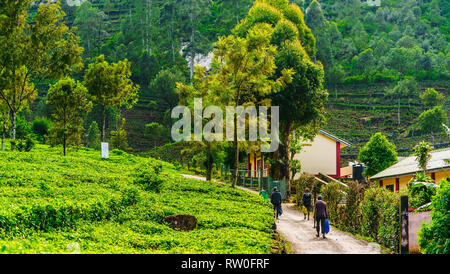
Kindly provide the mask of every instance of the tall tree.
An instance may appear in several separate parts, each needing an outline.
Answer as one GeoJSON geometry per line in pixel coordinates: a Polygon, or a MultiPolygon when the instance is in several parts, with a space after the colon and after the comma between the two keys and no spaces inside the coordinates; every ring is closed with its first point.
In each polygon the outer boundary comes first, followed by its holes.
{"type": "Polygon", "coordinates": [[[160,18],[160,7],[156,0],[133,0],[134,10],[134,21],[133,25],[135,29],[135,34],[138,35],[139,39],[142,44],[142,51],[147,52],[151,55],[152,53],[152,49],[155,44],[155,40],[157,37],[157,29],[160,18]]]}
{"type": "Polygon", "coordinates": [[[306,10],[305,21],[306,25],[310,28],[316,40],[317,51],[315,55],[310,57],[315,59],[320,60],[324,66],[329,66],[332,62],[332,56],[330,39],[327,31],[329,24],[324,15],[320,5],[316,0],[313,0],[310,4],[306,10]]]}
{"type": "Polygon", "coordinates": [[[83,118],[92,108],[92,104],[88,99],[88,93],[86,88],[79,82],[68,77],[58,82],[50,87],[47,97],[47,103],[53,108],[52,115],[55,120],[51,129],[50,138],[52,144],[63,144],[63,153],[66,157],[66,148],[68,145],[80,143],[80,137],[83,130],[83,118]]]}
{"type": "Polygon", "coordinates": [[[408,76],[403,79],[399,81],[395,87],[391,90],[386,91],[386,95],[390,96],[393,98],[397,99],[398,111],[397,115],[398,124],[399,126],[401,122],[400,109],[401,105],[400,104],[402,98],[407,97],[408,99],[408,104],[410,101],[410,97],[418,91],[417,83],[413,77],[408,76]]]}
{"type": "Polygon", "coordinates": [[[130,79],[131,73],[130,68],[131,64],[127,59],[114,63],[108,63],[103,55],[101,55],[96,58],[94,62],[89,65],[84,77],[84,84],[88,90],[92,101],[96,104],[101,106],[102,112],[101,140],[104,141],[106,136],[106,110],[107,106],[124,107],[129,109],[130,108],[137,103],[139,86],[134,84],[130,79]]]}
{"type": "MultiPolygon", "coordinates": [[[[217,97],[211,92],[214,82],[212,82],[214,75],[208,76],[204,67],[196,66],[194,74],[194,78],[192,84],[186,85],[179,82],[178,81],[176,90],[179,95],[179,103],[190,107],[194,114],[194,118],[202,121],[201,125],[202,129],[211,121],[214,119],[217,124],[224,125],[223,116],[209,117],[203,117],[204,110],[202,109],[201,114],[195,111],[195,99],[200,98],[202,99],[202,108],[204,106],[217,105],[218,101],[216,101],[217,97]]],[[[194,137],[194,141],[190,143],[189,148],[185,149],[182,153],[205,155],[201,159],[204,159],[203,164],[206,169],[206,178],[209,182],[212,178],[212,171],[217,153],[216,152],[220,147],[221,140],[216,140],[213,135],[209,135],[203,131],[202,138],[194,137]]],[[[215,132],[219,129],[215,128],[215,132]]]]}
{"type": "Polygon", "coordinates": [[[437,133],[443,132],[444,130],[443,124],[447,124],[447,112],[443,108],[443,106],[437,106],[433,108],[428,110],[427,110],[420,114],[418,118],[416,123],[418,127],[421,131],[426,133],[430,133],[434,144],[434,134],[437,133]]]}
{"type": "MultiPolygon", "coordinates": [[[[232,35],[225,37],[221,37],[215,45],[214,54],[214,67],[215,73],[211,75],[212,87],[211,91],[224,105],[236,107],[240,105],[258,104],[262,101],[261,99],[273,93],[277,92],[292,80],[292,69],[282,69],[276,77],[275,75],[276,71],[275,58],[277,51],[275,47],[269,43],[274,30],[269,24],[263,23],[257,24],[249,29],[243,38],[232,35]]],[[[234,139],[235,161],[233,186],[237,183],[239,164],[239,142],[237,134],[237,115],[234,115],[234,139]]]]}
{"type": "Polygon", "coordinates": [[[376,174],[389,167],[393,164],[397,162],[397,154],[395,145],[389,142],[387,138],[380,132],[378,132],[371,137],[369,141],[359,150],[358,160],[365,164],[367,168],[366,167],[365,175],[370,177],[376,174]]]}
{"type": "Polygon", "coordinates": [[[107,20],[107,16],[104,12],[97,8],[92,5],[90,1],[85,1],[77,8],[76,15],[74,22],[74,25],[78,27],[81,38],[82,36],[83,45],[86,49],[85,53],[87,57],[91,57],[95,55],[99,54],[100,48],[106,40],[108,36],[106,29],[107,20]]]}
{"type": "Polygon", "coordinates": [[[248,15],[232,32],[240,35],[245,34],[251,27],[263,22],[270,24],[275,27],[271,37],[271,45],[278,48],[275,57],[276,72],[273,77],[280,77],[286,69],[294,72],[292,82],[281,88],[279,92],[270,94],[268,98],[272,99],[272,105],[280,106],[280,146],[278,151],[273,154],[274,160],[273,176],[277,179],[286,179],[290,191],[291,181],[290,141],[293,131],[298,127],[323,120],[324,104],[327,99],[328,94],[323,88],[324,74],[323,67],[320,62],[315,63],[310,59],[316,54],[315,39],[311,31],[306,25],[303,18],[303,14],[298,6],[286,0],[260,0],[255,2],[248,15]]]}
{"type": "Polygon", "coordinates": [[[59,2],[53,3],[40,4],[37,13],[33,18],[29,18],[27,11],[31,6],[32,0],[17,1],[13,0],[5,0],[0,3],[0,98],[5,101],[9,108],[12,129],[11,138],[16,139],[16,116],[19,111],[37,96],[37,92],[34,83],[38,83],[45,79],[56,78],[78,71],[82,68],[81,54],[84,49],[78,45],[80,39],[63,23],[64,13],[60,7],[59,2]]]}
{"type": "Polygon", "coordinates": [[[90,126],[88,130],[88,133],[86,139],[88,148],[92,148],[98,150],[99,150],[101,146],[100,139],[100,131],[98,127],[98,125],[96,121],[93,121],[90,126]]]}
{"type": "Polygon", "coordinates": [[[183,24],[182,24],[184,31],[185,35],[182,39],[185,44],[183,51],[188,58],[189,67],[190,71],[190,78],[192,82],[194,72],[195,60],[195,56],[200,53],[204,54],[209,51],[210,46],[203,33],[200,32],[201,22],[205,19],[208,14],[210,10],[211,0],[180,0],[180,15],[182,16],[183,24]]]}
{"type": "Polygon", "coordinates": [[[112,131],[111,132],[111,136],[110,140],[113,147],[120,150],[127,151],[131,149],[128,143],[127,137],[127,133],[125,129],[125,127],[126,119],[124,118],[121,119],[120,114],[116,119],[116,130],[112,131]]]}

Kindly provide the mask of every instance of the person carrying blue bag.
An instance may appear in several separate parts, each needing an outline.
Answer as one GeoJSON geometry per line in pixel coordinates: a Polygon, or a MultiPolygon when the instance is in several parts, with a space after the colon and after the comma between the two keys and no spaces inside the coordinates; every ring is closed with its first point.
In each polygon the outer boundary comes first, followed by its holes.
{"type": "MultiPolygon", "coordinates": [[[[326,222],[328,218],[327,207],[326,202],[322,201],[322,197],[323,196],[319,195],[318,200],[315,204],[314,216],[316,223],[316,228],[317,232],[316,237],[319,237],[320,227],[322,232],[323,238],[326,238],[325,235],[327,233],[326,228],[326,222]]],[[[328,226],[328,231],[329,229],[329,224],[328,226]]]]}

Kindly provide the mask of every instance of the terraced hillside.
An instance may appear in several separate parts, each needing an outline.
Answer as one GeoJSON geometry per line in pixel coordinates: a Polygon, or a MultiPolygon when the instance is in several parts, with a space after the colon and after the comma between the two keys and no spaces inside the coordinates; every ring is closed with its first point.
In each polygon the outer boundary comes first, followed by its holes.
{"type": "MultiPolygon", "coordinates": [[[[401,122],[398,126],[397,110],[398,106],[396,100],[392,100],[384,95],[385,91],[392,88],[394,86],[375,84],[373,85],[364,85],[348,87],[338,87],[338,95],[336,99],[334,89],[330,89],[329,101],[327,107],[327,113],[328,121],[325,129],[352,143],[352,147],[344,149],[342,152],[347,159],[355,159],[360,148],[369,140],[370,136],[377,132],[381,132],[386,135],[388,139],[396,145],[400,155],[409,155],[412,151],[412,147],[420,141],[424,139],[430,142],[432,141],[431,136],[427,135],[413,136],[415,135],[404,136],[407,130],[424,110],[418,94],[410,98],[410,103],[407,98],[401,99],[401,122]]],[[[446,108],[448,111],[450,104],[450,91],[448,81],[440,82],[423,82],[419,84],[421,90],[432,87],[446,96],[446,108]]],[[[434,145],[437,147],[450,145],[448,138],[443,134],[436,135],[434,145]]]]}

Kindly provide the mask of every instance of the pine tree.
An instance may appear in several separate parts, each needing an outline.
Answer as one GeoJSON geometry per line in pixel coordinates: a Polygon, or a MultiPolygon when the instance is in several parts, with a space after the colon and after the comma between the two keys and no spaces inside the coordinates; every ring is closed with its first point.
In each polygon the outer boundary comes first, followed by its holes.
{"type": "Polygon", "coordinates": [[[100,131],[98,127],[98,125],[96,121],[93,121],[90,126],[88,130],[87,141],[87,147],[99,150],[101,146],[100,137],[100,131]]]}

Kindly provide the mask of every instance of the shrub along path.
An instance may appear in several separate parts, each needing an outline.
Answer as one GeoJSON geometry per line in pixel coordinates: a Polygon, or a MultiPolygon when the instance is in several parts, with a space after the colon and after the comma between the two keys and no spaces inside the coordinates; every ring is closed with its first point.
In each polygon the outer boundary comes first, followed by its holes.
{"type": "MultiPolygon", "coordinates": [[[[283,214],[276,223],[277,230],[287,241],[291,243],[291,248],[294,253],[299,254],[380,254],[380,249],[378,244],[365,241],[357,238],[348,233],[337,230],[331,226],[330,233],[326,235],[327,239],[323,239],[321,235],[317,239],[312,216],[310,216],[310,220],[304,220],[303,213],[295,209],[293,204],[283,204],[283,214]]],[[[182,174],[182,176],[193,179],[206,180],[204,177],[182,174]]],[[[258,195],[258,192],[244,188],[241,188],[254,193],[258,195]]]]}
{"type": "Polygon", "coordinates": [[[323,239],[321,234],[319,238],[316,237],[316,231],[314,227],[313,218],[311,215],[309,221],[304,219],[303,213],[302,213],[294,208],[294,204],[283,204],[283,214],[276,223],[278,231],[286,240],[290,242],[292,251],[297,254],[380,254],[380,249],[378,244],[365,241],[357,238],[348,233],[343,232],[331,227],[329,232],[326,236],[327,238],[323,239]]]}

